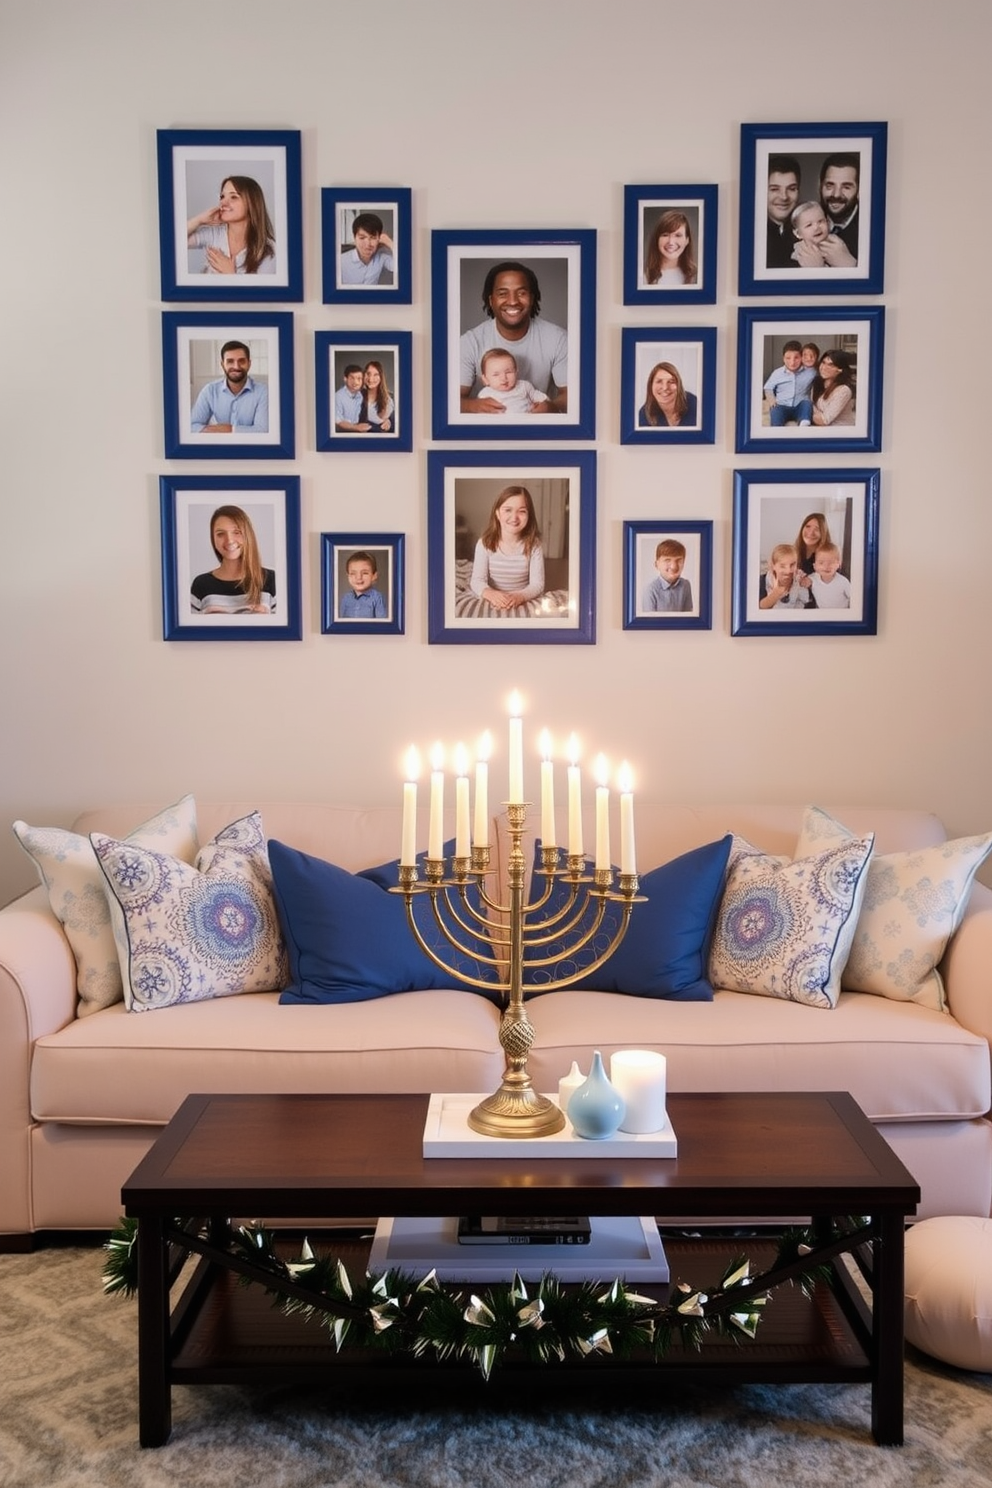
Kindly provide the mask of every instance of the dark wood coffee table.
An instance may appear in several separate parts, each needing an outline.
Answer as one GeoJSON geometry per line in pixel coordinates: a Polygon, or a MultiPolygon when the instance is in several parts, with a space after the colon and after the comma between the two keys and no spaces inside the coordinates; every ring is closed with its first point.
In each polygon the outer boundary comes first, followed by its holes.
{"type": "MultiPolygon", "coordinates": [[[[655,1215],[659,1220],[746,1221],[864,1216],[870,1220],[868,1256],[869,1307],[845,1265],[808,1300],[790,1286],[776,1289],[753,1343],[707,1342],[699,1353],[676,1350],[639,1368],[644,1380],[677,1374],[726,1382],[864,1381],[872,1388],[872,1431],[879,1444],[900,1445],[903,1439],[903,1233],[921,1195],[917,1183],[847,1093],[672,1094],[668,1108],[679,1142],[678,1158],[424,1159],[421,1144],[429,1097],[418,1095],[190,1095],[122,1189],[125,1212],[139,1221],[139,1421],[142,1446],[162,1445],[171,1431],[171,1386],[175,1383],[315,1382],[355,1370],[320,1327],[283,1314],[259,1288],[241,1288],[225,1261],[230,1219],[347,1221],[372,1215],[423,1217],[471,1213],[655,1215]],[[169,1287],[186,1244],[176,1219],[201,1218],[208,1226],[204,1255],[173,1309],[169,1287]]],[[[754,1252],[751,1241],[665,1236],[672,1279],[712,1285],[723,1257],[754,1252]]],[[[611,1373],[629,1377],[630,1366],[598,1359],[577,1362],[571,1379],[592,1377],[599,1392],[611,1373]]],[[[449,1384],[471,1366],[420,1359],[410,1367],[429,1371],[436,1400],[441,1373],[449,1384]]],[[[369,1248],[343,1238],[335,1253],[364,1267],[369,1248]]],[[[546,1365],[544,1377],[566,1370],[546,1365]]]]}

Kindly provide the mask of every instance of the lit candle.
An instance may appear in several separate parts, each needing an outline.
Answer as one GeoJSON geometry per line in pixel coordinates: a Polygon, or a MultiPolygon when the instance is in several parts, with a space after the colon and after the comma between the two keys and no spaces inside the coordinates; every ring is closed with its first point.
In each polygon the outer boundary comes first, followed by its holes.
{"type": "Polygon", "coordinates": [[[636,875],[633,805],[632,774],[629,764],[625,761],[622,765],[618,774],[618,781],[620,792],[620,870],[622,874],[636,875]]]}
{"type": "Polygon", "coordinates": [[[470,851],[469,824],[470,820],[469,797],[469,782],[467,776],[468,758],[465,746],[460,742],[455,749],[456,791],[456,823],[455,856],[461,858],[468,858],[470,851]]]}
{"type": "Polygon", "coordinates": [[[477,847],[488,847],[488,761],[490,756],[492,743],[490,734],[487,730],[478,741],[477,748],[475,808],[474,825],[474,842],[477,847]]]}
{"type": "Polygon", "coordinates": [[[609,776],[609,766],[605,757],[601,754],[596,758],[595,775],[598,782],[596,793],[596,827],[595,866],[596,870],[611,869],[610,852],[609,798],[608,780],[609,776]]]}
{"type": "Polygon", "coordinates": [[[420,770],[420,756],[416,748],[411,746],[405,757],[405,771],[406,781],[404,785],[400,862],[404,866],[414,866],[416,862],[416,836],[417,780],[420,770]]]}
{"type": "Polygon", "coordinates": [[[443,859],[443,814],[444,776],[443,772],[444,752],[441,743],[436,743],[432,749],[430,759],[432,772],[431,781],[428,845],[428,858],[438,860],[443,859]]]}
{"type": "Polygon", "coordinates": [[[509,723],[509,786],[508,801],[512,804],[522,804],[524,800],[523,783],[522,723],[520,716],[522,705],[519,692],[513,691],[509,701],[510,716],[509,723]]]}
{"type": "Polygon", "coordinates": [[[583,843],[580,770],[578,766],[579,752],[579,742],[574,732],[570,737],[568,747],[569,766],[567,771],[568,793],[568,855],[573,856],[583,856],[583,843]]]}
{"type": "Polygon", "coordinates": [[[556,838],[554,796],[553,764],[551,760],[552,743],[549,731],[545,728],[540,735],[540,747],[542,756],[541,775],[541,828],[542,846],[553,847],[557,845],[556,838]]]}

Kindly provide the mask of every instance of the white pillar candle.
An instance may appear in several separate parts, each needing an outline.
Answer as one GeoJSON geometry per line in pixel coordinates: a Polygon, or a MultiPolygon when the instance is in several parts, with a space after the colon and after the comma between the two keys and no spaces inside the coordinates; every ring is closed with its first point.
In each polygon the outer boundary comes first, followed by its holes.
{"type": "Polygon", "coordinates": [[[624,1100],[626,1109],[620,1129],[633,1134],[661,1131],[666,1121],[666,1100],[667,1062],[665,1056],[655,1051],[645,1050],[623,1050],[612,1054],[610,1064],[610,1079],[624,1100]]]}
{"type": "Polygon", "coordinates": [[[549,731],[545,728],[540,735],[540,746],[542,755],[541,774],[541,837],[543,847],[553,847],[557,846],[555,820],[553,764],[551,760],[552,743],[549,731]]]}
{"type": "Polygon", "coordinates": [[[416,822],[417,800],[417,780],[420,770],[420,756],[416,748],[411,746],[405,758],[405,769],[406,781],[404,785],[400,861],[402,866],[414,866],[416,862],[416,822]]]}
{"type": "Polygon", "coordinates": [[[455,748],[456,792],[456,822],[455,857],[466,858],[470,855],[470,833],[469,782],[467,776],[468,758],[465,746],[460,742],[455,748]]]}
{"type": "Polygon", "coordinates": [[[478,741],[475,784],[474,844],[480,848],[488,846],[489,809],[488,804],[488,762],[491,751],[491,735],[487,730],[478,741]]]}
{"type": "Polygon", "coordinates": [[[618,779],[620,794],[620,870],[622,874],[636,875],[636,862],[633,809],[632,774],[629,764],[625,761],[620,768],[618,779]]]}
{"type": "Polygon", "coordinates": [[[578,765],[579,753],[579,743],[574,732],[570,737],[568,747],[569,766],[567,772],[568,798],[568,844],[567,851],[570,856],[583,856],[583,840],[581,794],[581,777],[578,765]]]}
{"type": "Polygon", "coordinates": [[[523,783],[522,724],[520,714],[522,705],[519,692],[514,691],[509,702],[510,713],[509,726],[509,763],[508,801],[512,804],[522,804],[524,800],[523,783]]]}
{"type": "Polygon", "coordinates": [[[596,827],[595,866],[596,870],[611,869],[609,809],[609,765],[601,753],[596,760],[595,773],[598,784],[596,792],[596,827]]]}
{"type": "Polygon", "coordinates": [[[431,786],[428,843],[428,858],[439,859],[443,858],[443,814],[444,776],[443,772],[444,752],[440,743],[436,743],[431,752],[431,786]]]}

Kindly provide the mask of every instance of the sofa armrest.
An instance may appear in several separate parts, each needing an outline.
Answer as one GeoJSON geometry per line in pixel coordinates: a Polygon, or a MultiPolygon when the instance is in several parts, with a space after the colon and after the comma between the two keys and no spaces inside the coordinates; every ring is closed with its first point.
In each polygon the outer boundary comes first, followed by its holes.
{"type": "Polygon", "coordinates": [[[974,883],[967,911],[957,931],[951,940],[940,966],[949,1008],[957,1022],[974,1033],[982,1035],[992,1044],[992,889],[980,883],[974,883]]]}

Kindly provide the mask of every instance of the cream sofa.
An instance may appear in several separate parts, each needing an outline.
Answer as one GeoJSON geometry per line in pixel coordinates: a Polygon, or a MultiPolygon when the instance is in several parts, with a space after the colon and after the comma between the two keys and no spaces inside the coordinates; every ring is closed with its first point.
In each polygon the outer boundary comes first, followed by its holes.
{"type": "MultiPolygon", "coordinates": [[[[482,996],[451,990],[413,992],[339,1006],[281,1006],[274,991],[133,1013],[120,1004],[77,1018],[74,961],[63,932],[40,887],[0,911],[0,1249],[26,1248],[37,1231],[108,1229],[120,1214],[120,1186],[188,1092],[491,1091],[502,1075],[497,1006],[482,996]]],[[[847,991],[832,1011],[719,989],[713,1002],[671,1002],[575,989],[544,995],[529,1004],[536,1037],[529,1064],[536,1088],[554,1090],[574,1059],[587,1069],[594,1048],[657,1047],[667,1055],[670,1090],[845,1089],[852,1093],[920,1182],[924,1198],[918,1214],[989,1214],[992,1207],[992,1090],[989,1042],[992,1038],[992,891],[976,884],[968,911],[942,962],[949,1012],[847,991]]],[[[261,812],[266,835],[354,871],[397,856],[400,810],[254,803],[199,804],[200,841],[254,808],[261,812]]],[[[793,855],[802,814],[800,807],[702,807],[638,805],[638,860],[643,871],[734,830],[768,852],[793,855]]],[[[874,831],[880,854],[936,844],[946,835],[936,817],[921,812],[838,808],[836,813],[854,832],[874,831]]],[[[73,830],[123,836],[156,808],[138,806],[87,813],[73,830]]]]}

